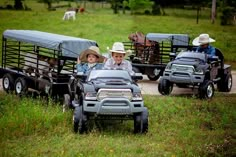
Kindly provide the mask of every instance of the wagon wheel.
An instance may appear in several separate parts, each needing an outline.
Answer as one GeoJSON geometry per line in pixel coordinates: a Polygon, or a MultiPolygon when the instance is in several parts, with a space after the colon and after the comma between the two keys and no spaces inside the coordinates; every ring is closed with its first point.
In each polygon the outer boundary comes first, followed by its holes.
{"type": "Polygon", "coordinates": [[[5,92],[9,93],[13,91],[14,89],[14,77],[10,74],[8,73],[4,75],[2,81],[3,88],[5,92]]]}
{"type": "Polygon", "coordinates": [[[161,76],[159,75],[155,76],[157,75],[148,75],[146,76],[150,79],[148,80],[154,81],[159,80],[157,79],[161,76]]]}
{"type": "Polygon", "coordinates": [[[21,77],[20,77],[16,79],[15,84],[15,94],[21,96],[26,95],[28,92],[28,85],[25,79],[21,77]]]}

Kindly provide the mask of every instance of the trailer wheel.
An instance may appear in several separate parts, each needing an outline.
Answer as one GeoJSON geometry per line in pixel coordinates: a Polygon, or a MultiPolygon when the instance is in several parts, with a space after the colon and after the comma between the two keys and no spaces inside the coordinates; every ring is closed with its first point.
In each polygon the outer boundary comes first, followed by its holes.
{"type": "Polygon", "coordinates": [[[14,77],[10,74],[8,73],[4,75],[2,81],[2,83],[4,91],[8,93],[13,91],[14,89],[14,77]]]}
{"type": "Polygon", "coordinates": [[[148,75],[146,76],[150,79],[148,80],[154,81],[159,80],[157,79],[161,76],[159,75],[155,76],[157,75],[148,75]]]}
{"type": "Polygon", "coordinates": [[[21,77],[20,77],[16,79],[15,84],[15,94],[21,96],[26,95],[28,92],[28,85],[25,79],[21,77]]]}
{"type": "Polygon", "coordinates": [[[225,75],[225,77],[217,83],[217,87],[219,91],[224,92],[230,92],[232,87],[233,82],[232,78],[232,74],[229,74],[225,75]]]}

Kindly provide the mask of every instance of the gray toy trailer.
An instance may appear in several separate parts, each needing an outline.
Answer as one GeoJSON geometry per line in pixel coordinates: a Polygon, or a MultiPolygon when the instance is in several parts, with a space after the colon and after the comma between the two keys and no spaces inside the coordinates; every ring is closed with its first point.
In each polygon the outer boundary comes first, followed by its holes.
{"type": "Polygon", "coordinates": [[[97,46],[96,42],[91,40],[68,36],[44,32],[32,30],[7,30],[3,32],[2,39],[2,51],[0,73],[0,78],[2,78],[3,89],[7,92],[14,92],[18,95],[23,95],[27,94],[29,90],[35,91],[40,94],[47,94],[51,96],[62,96],[66,93],[68,93],[68,82],[71,76],[75,71],[76,67],[76,63],[78,55],[84,50],[88,48],[93,45],[97,46]]]}

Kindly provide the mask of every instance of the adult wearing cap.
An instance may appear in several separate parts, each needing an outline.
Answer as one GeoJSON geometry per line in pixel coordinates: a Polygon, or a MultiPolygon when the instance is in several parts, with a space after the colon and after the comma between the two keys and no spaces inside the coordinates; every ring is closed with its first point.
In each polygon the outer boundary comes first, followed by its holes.
{"type": "Polygon", "coordinates": [[[111,58],[108,59],[105,63],[104,68],[107,69],[123,69],[128,71],[131,75],[135,73],[132,70],[132,66],[130,62],[126,60],[125,61],[126,50],[125,52],[124,46],[122,42],[115,42],[113,45],[111,51],[110,49],[111,54],[111,58]]]}
{"type": "Polygon", "coordinates": [[[103,68],[103,64],[104,58],[101,54],[100,56],[99,48],[96,46],[90,46],[89,48],[83,51],[80,55],[77,60],[77,73],[79,73],[84,72],[82,73],[87,74],[90,70],[95,69],[101,69],[103,68]]]}
{"type": "Polygon", "coordinates": [[[207,54],[210,59],[213,56],[215,56],[215,51],[216,51],[214,47],[209,44],[216,41],[215,40],[211,38],[210,38],[208,34],[200,34],[199,36],[194,39],[192,43],[194,46],[198,46],[196,50],[198,52],[203,52],[207,54]]]}

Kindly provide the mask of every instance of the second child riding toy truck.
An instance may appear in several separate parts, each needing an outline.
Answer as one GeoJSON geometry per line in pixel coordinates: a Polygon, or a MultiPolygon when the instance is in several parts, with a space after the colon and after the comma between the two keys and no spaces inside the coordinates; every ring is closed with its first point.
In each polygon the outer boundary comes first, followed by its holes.
{"type": "Polygon", "coordinates": [[[159,92],[163,95],[169,95],[172,90],[174,85],[181,88],[187,88],[198,89],[198,94],[199,98],[208,99],[213,98],[215,89],[213,84],[216,84],[219,91],[224,92],[230,92],[232,85],[232,81],[231,66],[224,63],[224,58],[222,52],[218,49],[216,49],[216,54],[213,58],[209,58],[206,53],[202,53],[191,51],[186,51],[179,53],[175,59],[167,64],[163,74],[159,81],[158,88],[159,92]]]}

